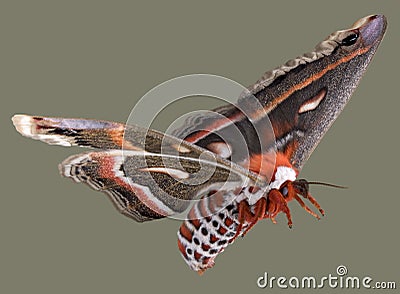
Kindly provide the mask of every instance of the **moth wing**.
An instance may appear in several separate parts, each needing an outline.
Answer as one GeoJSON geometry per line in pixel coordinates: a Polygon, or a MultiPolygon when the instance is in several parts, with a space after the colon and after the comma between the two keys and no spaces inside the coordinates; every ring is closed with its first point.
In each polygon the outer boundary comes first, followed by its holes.
{"type": "Polygon", "coordinates": [[[74,155],[66,159],[60,166],[61,175],[72,179],[77,182],[82,182],[96,190],[105,192],[109,197],[116,208],[122,213],[138,221],[144,221],[176,214],[185,211],[194,199],[199,198],[210,190],[229,189],[245,186],[250,182],[254,182],[257,176],[240,167],[213,154],[199,147],[153,130],[149,130],[136,126],[127,126],[118,123],[95,120],[56,118],[22,115],[17,115],[13,117],[14,126],[22,135],[51,144],[66,146],[75,146],[110,149],[105,151],[74,155]]]}
{"type": "MultiPolygon", "coordinates": [[[[377,49],[384,35],[387,25],[386,18],[382,15],[371,15],[359,20],[350,28],[332,33],[324,40],[316,45],[315,49],[288,61],[281,66],[267,72],[254,84],[248,87],[250,94],[254,96],[263,107],[264,113],[251,112],[245,117],[241,116],[237,109],[232,105],[213,110],[218,114],[233,120],[240,130],[250,130],[248,115],[253,125],[263,124],[267,121],[271,123],[275,134],[275,144],[277,152],[282,152],[296,169],[300,170],[322,138],[344,108],[361,79],[377,49]]],[[[177,130],[174,135],[194,143],[218,154],[222,155],[226,149],[219,139],[214,136],[212,129],[218,128],[221,133],[232,125],[224,126],[224,119],[217,115],[206,117],[192,117],[188,119],[184,127],[177,130]],[[209,133],[202,131],[210,129],[209,133]]],[[[256,140],[254,133],[247,131],[241,132],[249,146],[249,161],[255,158],[259,150],[253,148],[256,140]]],[[[243,96],[238,102],[239,106],[247,103],[247,97],[243,96]]],[[[237,163],[246,162],[242,160],[232,160],[237,163]]]]}
{"type": "MultiPolygon", "coordinates": [[[[44,142],[51,145],[57,145],[69,147],[74,146],[84,147],[108,150],[113,149],[121,149],[124,144],[123,139],[124,135],[125,125],[121,123],[106,121],[86,119],[65,118],[51,117],[34,116],[22,114],[17,114],[12,117],[13,124],[18,132],[22,135],[26,137],[44,142]]],[[[128,144],[124,147],[128,148],[128,144]]]]}
{"type": "Polygon", "coordinates": [[[66,177],[78,182],[86,184],[94,190],[104,192],[109,198],[117,210],[124,215],[129,217],[139,222],[151,220],[164,217],[165,216],[149,209],[144,203],[140,201],[137,195],[146,194],[148,191],[145,186],[135,185],[124,174],[120,169],[123,164],[123,155],[121,151],[117,150],[85,153],[71,156],[66,159],[59,165],[59,169],[62,176],[66,177]]]}
{"type": "Polygon", "coordinates": [[[212,191],[221,190],[230,190],[246,186],[251,180],[245,175],[219,164],[202,159],[187,157],[176,158],[165,155],[143,151],[108,150],[110,151],[93,152],[71,156],[60,164],[60,171],[63,176],[70,178],[77,182],[85,183],[95,190],[105,192],[118,210],[123,214],[132,218],[137,221],[144,221],[176,215],[185,211],[192,204],[202,196],[212,191]]]}
{"type": "MultiPolygon", "coordinates": [[[[23,136],[52,145],[57,145],[69,147],[74,146],[92,148],[104,150],[129,150],[144,151],[176,155],[183,155],[187,157],[197,157],[205,151],[201,146],[199,147],[193,144],[185,142],[180,139],[162,133],[154,130],[146,129],[136,125],[127,125],[122,123],[107,121],[87,119],[67,118],[35,116],[21,114],[17,114],[12,117],[13,124],[18,132],[23,136]]],[[[223,159],[217,156],[215,160],[220,161],[223,159]]],[[[231,163],[224,161],[227,166],[231,163]]]]}

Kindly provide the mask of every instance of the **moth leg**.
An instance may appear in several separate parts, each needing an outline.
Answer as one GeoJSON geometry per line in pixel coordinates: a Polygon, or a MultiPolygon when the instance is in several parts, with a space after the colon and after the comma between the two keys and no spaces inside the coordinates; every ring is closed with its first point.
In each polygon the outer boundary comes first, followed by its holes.
{"type": "MultiPolygon", "coordinates": [[[[290,186],[292,186],[295,192],[295,193],[300,195],[306,199],[308,199],[312,205],[318,209],[322,216],[324,216],[325,212],[324,211],[314,197],[313,198],[309,192],[309,186],[307,181],[303,180],[299,180],[294,182],[290,183],[290,186]]],[[[310,212],[308,207],[301,201],[300,203],[299,199],[301,198],[296,198],[294,195],[294,197],[304,209],[312,215],[319,219],[319,217],[315,216],[315,214],[310,212]]]]}
{"type": "Polygon", "coordinates": [[[246,229],[245,229],[242,236],[244,236],[258,221],[264,217],[266,210],[267,206],[267,202],[266,198],[263,197],[259,199],[254,206],[254,214],[252,214],[251,218],[246,220],[251,223],[249,225],[246,229]]]}
{"type": "Polygon", "coordinates": [[[320,218],[317,214],[310,209],[298,195],[295,195],[293,196],[295,200],[299,203],[301,207],[305,210],[311,215],[313,216],[319,220],[320,218]]]}
{"type": "Polygon", "coordinates": [[[239,224],[237,228],[236,233],[232,240],[233,240],[242,233],[242,238],[258,221],[264,217],[266,211],[267,203],[266,198],[262,198],[254,204],[254,213],[252,212],[248,203],[244,200],[239,203],[238,208],[238,220],[239,224]],[[245,228],[243,232],[242,232],[243,226],[246,221],[249,225],[245,228]]]}
{"type": "Polygon", "coordinates": [[[238,220],[239,224],[237,228],[235,236],[231,239],[233,240],[237,238],[241,232],[243,227],[244,222],[252,215],[250,208],[247,202],[248,201],[242,200],[238,205],[238,220]]]}
{"type": "Polygon", "coordinates": [[[314,197],[312,197],[310,193],[306,193],[308,194],[305,196],[301,195],[310,201],[310,203],[312,203],[320,212],[323,217],[325,214],[324,210],[321,207],[314,197]]]}
{"type": "Polygon", "coordinates": [[[276,222],[275,218],[278,213],[282,211],[286,216],[288,220],[288,224],[289,228],[291,228],[293,223],[292,222],[291,214],[285,198],[283,196],[278,190],[274,189],[268,193],[269,204],[268,205],[268,214],[264,217],[266,218],[270,218],[273,223],[276,224],[276,222]]]}

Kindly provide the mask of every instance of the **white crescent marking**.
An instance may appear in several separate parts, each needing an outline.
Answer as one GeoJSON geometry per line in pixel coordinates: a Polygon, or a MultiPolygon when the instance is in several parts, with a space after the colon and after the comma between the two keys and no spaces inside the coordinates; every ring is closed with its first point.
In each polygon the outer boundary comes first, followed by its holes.
{"type": "Polygon", "coordinates": [[[176,179],[185,179],[189,178],[190,174],[184,171],[176,169],[163,167],[150,167],[146,168],[138,169],[141,171],[154,172],[167,174],[176,179]]]}

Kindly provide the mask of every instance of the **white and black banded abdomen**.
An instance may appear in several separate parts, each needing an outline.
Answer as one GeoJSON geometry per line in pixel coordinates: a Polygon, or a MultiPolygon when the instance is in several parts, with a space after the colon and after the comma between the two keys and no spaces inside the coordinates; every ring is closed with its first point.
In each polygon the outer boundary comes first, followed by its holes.
{"type": "MultiPolygon", "coordinates": [[[[223,192],[221,191],[208,198],[204,198],[193,206],[188,215],[188,219],[183,222],[178,232],[178,247],[187,264],[192,269],[200,273],[213,266],[215,257],[220,253],[242,233],[237,234],[237,230],[239,226],[239,220],[238,203],[234,200],[230,203],[226,205],[214,196],[232,200],[238,197],[231,192],[223,192]]],[[[243,225],[241,232],[245,231],[247,224],[243,225]]]]}

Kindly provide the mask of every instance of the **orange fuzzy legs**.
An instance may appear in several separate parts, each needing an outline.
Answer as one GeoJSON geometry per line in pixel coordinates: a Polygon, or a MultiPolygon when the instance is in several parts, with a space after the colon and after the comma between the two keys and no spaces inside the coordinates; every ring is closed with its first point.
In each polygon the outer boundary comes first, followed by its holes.
{"type": "Polygon", "coordinates": [[[320,219],[319,215],[310,209],[299,196],[299,195],[308,200],[314,207],[318,209],[322,216],[324,215],[324,211],[320,206],[316,199],[311,196],[309,192],[308,182],[304,180],[299,180],[295,181],[287,181],[279,189],[273,189],[269,191],[267,197],[262,197],[251,207],[245,199],[238,204],[238,217],[239,225],[237,228],[236,234],[232,240],[232,241],[241,234],[244,236],[260,219],[270,218],[273,223],[276,223],[275,217],[281,212],[285,213],[288,223],[290,229],[292,226],[292,220],[290,210],[287,203],[293,199],[297,201],[303,209],[316,218],[320,219]]]}
{"type": "Polygon", "coordinates": [[[273,223],[276,223],[275,217],[276,217],[278,213],[282,211],[283,212],[285,213],[288,220],[288,225],[290,229],[292,226],[292,222],[290,210],[288,207],[287,202],[288,200],[284,198],[284,197],[281,192],[275,189],[272,189],[268,194],[268,198],[269,202],[267,214],[265,214],[264,218],[270,218],[273,223]]]}

